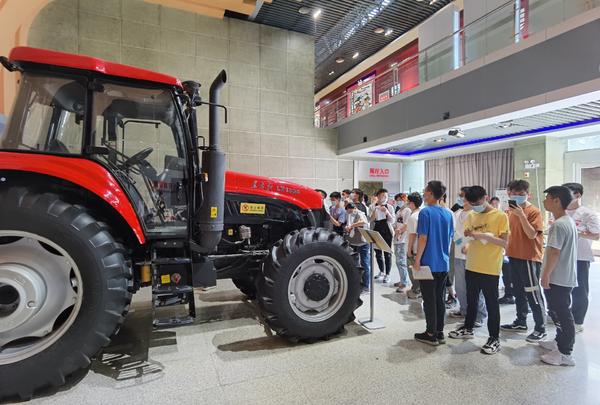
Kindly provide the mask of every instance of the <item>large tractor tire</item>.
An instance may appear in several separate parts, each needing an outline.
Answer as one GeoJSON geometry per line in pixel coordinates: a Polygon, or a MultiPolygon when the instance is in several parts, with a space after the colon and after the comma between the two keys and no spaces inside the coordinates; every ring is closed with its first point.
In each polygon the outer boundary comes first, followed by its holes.
{"type": "Polygon", "coordinates": [[[252,300],[256,298],[256,277],[252,274],[247,275],[233,278],[232,277],[232,281],[237,288],[245,295],[252,300]]]}
{"type": "Polygon", "coordinates": [[[268,326],[278,334],[293,341],[313,341],[329,337],[342,331],[345,324],[354,320],[354,311],[363,303],[360,299],[361,277],[357,256],[341,236],[322,228],[307,228],[288,234],[272,248],[271,253],[265,260],[257,281],[257,294],[258,302],[268,326]]]}
{"type": "Polygon", "coordinates": [[[90,365],[91,358],[107,345],[122,323],[131,301],[130,285],[131,271],[125,260],[123,247],[115,241],[104,224],[98,222],[81,207],[67,203],[54,194],[37,194],[22,187],[0,191],[0,305],[0,399],[29,399],[39,389],[64,385],[67,376],[90,365]]]}

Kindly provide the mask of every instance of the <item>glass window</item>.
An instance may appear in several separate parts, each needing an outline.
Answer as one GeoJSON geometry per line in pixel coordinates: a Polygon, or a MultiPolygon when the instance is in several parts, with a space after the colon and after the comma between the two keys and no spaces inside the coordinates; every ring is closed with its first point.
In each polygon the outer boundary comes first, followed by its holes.
{"type": "Polygon", "coordinates": [[[4,134],[0,139],[0,149],[33,150],[61,154],[80,154],[81,150],[84,125],[86,87],[82,82],[72,79],[29,74],[25,74],[22,79],[19,95],[15,104],[12,117],[7,124],[4,134]]]}
{"type": "Polygon", "coordinates": [[[593,135],[590,136],[575,138],[568,139],[567,149],[569,152],[576,151],[594,149],[600,149],[600,135],[593,135]]]}
{"type": "Polygon", "coordinates": [[[171,92],[167,89],[133,87],[110,83],[103,83],[95,93],[93,106],[95,127],[94,136],[95,145],[100,147],[98,157],[109,165],[126,186],[134,201],[135,207],[142,218],[149,232],[179,232],[187,229],[187,201],[185,184],[186,170],[186,159],[183,127],[171,92]]]}

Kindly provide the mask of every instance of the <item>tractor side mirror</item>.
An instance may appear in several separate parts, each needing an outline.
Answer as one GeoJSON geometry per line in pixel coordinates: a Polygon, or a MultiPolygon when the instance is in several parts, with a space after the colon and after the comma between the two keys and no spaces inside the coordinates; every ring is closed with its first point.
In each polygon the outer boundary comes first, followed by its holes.
{"type": "Polygon", "coordinates": [[[186,81],[181,84],[185,92],[188,96],[190,100],[190,104],[195,107],[199,106],[202,102],[200,94],[199,95],[200,84],[194,81],[186,81]]]}

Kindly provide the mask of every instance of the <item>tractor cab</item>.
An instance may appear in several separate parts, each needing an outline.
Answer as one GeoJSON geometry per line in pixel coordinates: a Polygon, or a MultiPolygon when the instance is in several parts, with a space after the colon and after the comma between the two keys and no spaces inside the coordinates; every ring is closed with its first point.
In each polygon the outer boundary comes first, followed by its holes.
{"type": "Polygon", "coordinates": [[[71,74],[67,72],[53,73],[39,72],[37,68],[24,65],[20,89],[12,116],[0,141],[0,149],[30,151],[63,155],[87,155],[106,166],[123,186],[148,234],[186,235],[188,227],[188,149],[186,142],[186,124],[182,117],[182,106],[172,87],[141,84],[97,77],[87,77],[79,72],[71,74]],[[86,128],[90,128],[89,135],[85,136],[86,128]]]}

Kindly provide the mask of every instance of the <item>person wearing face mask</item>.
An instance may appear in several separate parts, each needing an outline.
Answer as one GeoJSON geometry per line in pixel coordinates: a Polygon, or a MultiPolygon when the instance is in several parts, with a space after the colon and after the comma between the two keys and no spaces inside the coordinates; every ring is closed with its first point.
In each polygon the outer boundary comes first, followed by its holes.
{"type": "Polygon", "coordinates": [[[578,234],[577,247],[577,287],[573,288],[572,293],[572,311],[574,319],[576,332],[582,332],[586,313],[588,308],[589,280],[589,276],[590,262],[594,261],[592,246],[592,241],[596,241],[600,239],[600,222],[598,217],[592,210],[587,207],[582,206],[583,185],[577,183],[566,183],[563,186],[568,188],[572,193],[574,198],[568,207],[566,212],[574,221],[576,225],[578,234]]]}
{"type": "MultiPolygon", "coordinates": [[[[450,316],[456,318],[465,318],[467,311],[467,296],[465,275],[466,267],[467,239],[464,234],[464,225],[471,211],[471,207],[469,203],[464,200],[464,196],[470,187],[462,187],[459,197],[457,199],[457,204],[460,203],[461,208],[454,213],[454,224],[455,228],[454,239],[454,269],[455,287],[459,305],[457,309],[449,313],[450,316]]],[[[480,292],[479,302],[475,327],[481,327],[487,315],[484,298],[480,292]]]]}
{"type": "Polygon", "coordinates": [[[428,266],[433,276],[433,280],[420,280],[420,286],[423,299],[423,304],[426,320],[426,332],[414,334],[415,340],[434,346],[445,343],[444,332],[444,320],[446,309],[444,299],[444,295],[449,268],[449,250],[454,231],[452,215],[451,211],[441,206],[440,202],[447,189],[441,181],[430,181],[427,185],[424,192],[424,198],[428,206],[421,210],[419,214],[417,232],[418,236],[417,255],[412,269],[415,273],[419,271],[421,265],[428,266]]]}
{"type": "Polygon", "coordinates": [[[367,208],[365,204],[363,203],[364,199],[364,193],[361,189],[356,188],[351,191],[350,197],[353,203],[357,209],[367,215],[367,208]]]}
{"type": "Polygon", "coordinates": [[[545,316],[546,312],[544,300],[539,281],[543,256],[543,218],[540,210],[528,201],[529,189],[529,183],[524,180],[513,180],[507,187],[509,198],[509,220],[511,236],[506,252],[509,262],[516,308],[516,319],[510,324],[501,325],[501,330],[517,332],[527,332],[527,317],[530,307],[535,323],[535,330],[527,336],[526,341],[534,343],[544,340],[547,335],[545,328],[546,321],[545,316]]]}
{"type": "Polygon", "coordinates": [[[473,186],[468,189],[465,195],[466,199],[472,207],[472,211],[467,218],[464,225],[464,235],[470,239],[466,251],[466,268],[465,275],[467,294],[467,312],[464,324],[454,331],[450,332],[448,336],[455,339],[470,339],[474,338],[473,328],[475,324],[479,302],[480,292],[483,293],[488,314],[487,326],[489,334],[489,338],[481,350],[482,353],[491,355],[500,351],[499,333],[500,329],[500,310],[498,300],[499,277],[502,266],[504,249],[506,248],[509,232],[508,218],[504,213],[492,207],[486,200],[487,194],[486,190],[480,186],[473,186]]]}
{"type": "MultiPolygon", "coordinates": [[[[393,226],[395,219],[393,208],[388,202],[388,191],[385,189],[379,189],[376,194],[376,199],[370,210],[371,214],[370,219],[373,223],[373,230],[378,231],[391,248],[394,232],[393,226]]],[[[384,283],[389,283],[389,276],[392,264],[391,259],[391,253],[383,252],[379,249],[375,249],[376,259],[380,271],[378,275],[373,278],[378,279],[383,278],[384,283]]]]}
{"type": "Polygon", "coordinates": [[[408,235],[407,229],[408,221],[411,215],[411,210],[408,206],[408,204],[404,204],[404,199],[408,199],[406,194],[398,194],[394,197],[396,202],[396,210],[394,226],[394,251],[396,263],[400,278],[399,282],[394,284],[394,287],[397,287],[397,292],[403,292],[408,285],[407,251],[408,235]]]}

